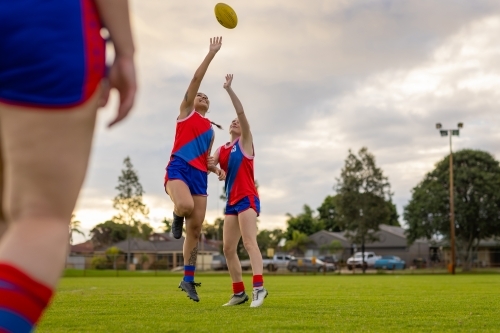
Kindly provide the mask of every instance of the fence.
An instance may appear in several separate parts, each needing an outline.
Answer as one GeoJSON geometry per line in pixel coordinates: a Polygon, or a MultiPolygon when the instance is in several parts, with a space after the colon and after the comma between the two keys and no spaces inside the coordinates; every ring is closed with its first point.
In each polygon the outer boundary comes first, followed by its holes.
{"type": "MultiPolygon", "coordinates": [[[[125,276],[124,272],[134,271],[158,275],[183,270],[183,258],[182,253],[154,254],[132,253],[130,257],[130,264],[127,265],[127,254],[112,255],[100,254],[72,255],[67,258],[65,268],[72,271],[74,276],[85,276],[87,271],[113,271],[108,275],[125,276]]],[[[450,260],[449,254],[445,253],[440,256],[436,256],[425,258],[415,258],[412,262],[406,263],[404,269],[391,269],[377,270],[372,267],[368,267],[366,273],[371,274],[443,274],[448,272],[450,260]]],[[[325,266],[317,264],[313,266],[307,265],[292,267],[282,266],[278,267],[274,266],[266,267],[266,274],[280,275],[289,274],[324,274],[329,275],[362,274],[362,267],[348,267],[344,261],[334,263],[334,270],[331,265],[325,266]]],[[[468,268],[463,263],[461,253],[457,254],[456,266],[458,274],[465,271],[476,272],[500,272],[500,251],[477,251],[472,254],[472,259],[468,268]]],[[[225,271],[228,267],[207,253],[199,253],[197,263],[197,272],[206,272],[225,271]]]]}

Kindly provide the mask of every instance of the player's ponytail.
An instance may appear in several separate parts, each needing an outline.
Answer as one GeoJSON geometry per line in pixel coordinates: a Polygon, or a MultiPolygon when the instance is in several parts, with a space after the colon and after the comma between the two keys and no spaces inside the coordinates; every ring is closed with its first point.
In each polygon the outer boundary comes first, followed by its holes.
{"type": "Polygon", "coordinates": [[[211,121],[211,124],[215,125],[218,129],[222,130],[224,128],[220,125],[215,123],[216,122],[211,121]]]}

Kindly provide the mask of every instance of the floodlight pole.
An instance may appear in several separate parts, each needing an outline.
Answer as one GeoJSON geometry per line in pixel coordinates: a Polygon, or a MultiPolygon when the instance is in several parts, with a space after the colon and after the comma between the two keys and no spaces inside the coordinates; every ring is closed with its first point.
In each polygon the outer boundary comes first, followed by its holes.
{"type": "Polygon", "coordinates": [[[455,225],[454,202],[454,188],[453,165],[452,137],[454,135],[459,135],[459,130],[463,127],[463,123],[458,123],[458,129],[454,130],[448,130],[442,129],[441,130],[442,126],[439,122],[436,126],[436,129],[440,130],[442,136],[449,135],[449,140],[450,152],[449,163],[450,185],[449,193],[450,211],[450,239],[451,261],[451,272],[454,276],[455,272],[456,260],[455,237],[455,225]]]}
{"type": "Polygon", "coordinates": [[[449,163],[450,185],[450,216],[450,236],[451,258],[451,272],[453,276],[455,273],[456,256],[455,249],[455,225],[454,220],[455,222],[454,205],[454,190],[453,163],[452,140],[452,136],[453,136],[451,131],[449,131],[450,143],[450,154],[449,163]]]}

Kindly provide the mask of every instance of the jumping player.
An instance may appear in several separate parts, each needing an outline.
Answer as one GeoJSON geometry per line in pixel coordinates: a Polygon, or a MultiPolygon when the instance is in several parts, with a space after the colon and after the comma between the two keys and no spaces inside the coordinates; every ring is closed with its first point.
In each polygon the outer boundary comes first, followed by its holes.
{"type": "Polygon", "coordinates": [[[239,240],[243,237],[243,244],[250,257],[253,273],[253,287],[251,308],[261,306],[268,294],[263,285],[263,266],[262,257],[257,242],[257,218],[260,212],[260,203],[254,180],[254,151],[252,133],[242,105],[231,86],[233,75],[226,75],[226,81],[223,87],[227,91],[235,109],[237,116],[232,122],[230,128],[231,141],[220,147],[209,161],[210,165],[219,165],[226,174],[225,190],[227,197],[223,234],[223,248],[232,281],[233,294],[230,300],[224,306],[244,304],[248,299],[242,278],[242,269],[237,253],[237,247],[239,240]]]}
{"type": "Polygon", "coordinates": [[[210,63],[221,47],[222,37],[210,39],[209,52],[195,73],[180,106],[180,113],[177,119],[176,131],[174,145],[166,171],[164,187],[174,204],[172,231],[174,237],[180,239],[182,235],[183,223],[186,218],[186,235],[183,248],[184,266],[184,277],[179,286],[192,300],[199,302],[199,297],[195,287],[201,285],[194,282],[194,277],[198,251],[198,242],[206,211],[207,201],[207,175],[209,170],[217,174],[220,180],[224,180],[225,173],[214,166],[208,168],[208,161],[214,138],[213,124],[220,127],[205,117],[210,105],[209,98],[198,90],[210,63]]]}
{"type": "Polygon", "coordinates": [[[109,82],[106,89],[116,88],[121,96],[118,112],[110,127],[126,117],[133,105],[136,89],[134,62],[134,48],[129,19],[128,2],[124,0],[54,0],[50,1],[20,0],[14,1],[0,0],[0,146],[2,207],[7,227],[0,241],[0,332],[31,333],[49,302],[62,272],[67,254],[69,235],[68,229],[71,216],[86,173],[98,105],[105,105],[108,93],[101,85],[105,72],[105,44],[100,32],[102,27],[101,22],[106,26],[114,45],[116,57],[109,73],[109,82]]]}

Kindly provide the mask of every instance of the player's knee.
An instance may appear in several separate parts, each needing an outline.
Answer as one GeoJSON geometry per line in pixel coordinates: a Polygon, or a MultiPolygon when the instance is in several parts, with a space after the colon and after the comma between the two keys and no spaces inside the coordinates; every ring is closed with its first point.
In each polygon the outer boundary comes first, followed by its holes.
{"type": "Polygon", "coordinates": [[[181,216],[190,216],[194,208],[194,203],[192,202],[186,201],[188,202],[181,202],[177,204],[176,205],[176,210],[180,215],[181,216]]]}
{"type": "Polygon", "coordinates": [[[248,253],[258,250],[258,246],[256,240],[245,240],[244,239],[243,244],[245,248],[248,253]]]}
{"type": "Polygon", "coordinates": [[[223,251],[226,258],[230,258],[236,255],[236,247],[232,245],[227,244],[223,244],[223,251]]]}
{"type": "Polygon", "coordinates": [[[186,226],[186,231],[187,237],[189,237],[193,239],[199,239],[199,238],[201,234],[201,229],[202,229],[201,225],[193,225],[193,223],[187,223],[186,226]]]}

